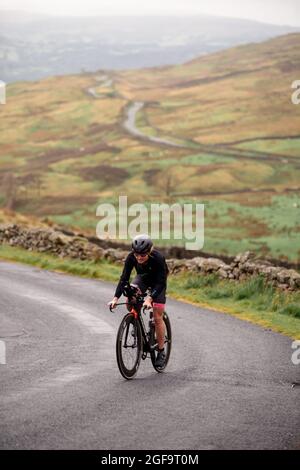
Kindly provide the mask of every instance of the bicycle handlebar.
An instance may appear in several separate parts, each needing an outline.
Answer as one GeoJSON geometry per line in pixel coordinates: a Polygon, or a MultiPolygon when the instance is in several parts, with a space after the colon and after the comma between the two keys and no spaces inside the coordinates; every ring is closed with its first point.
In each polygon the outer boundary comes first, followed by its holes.
{"type": "MultiPolygon", "coordinates": [[[[115,308],[120,305],[125,305],[132,304],[137,305],[143,303],[144,299],[148,295],[147,292],[143,293],[138,293],[138,289],[136,287],[129,285],[131,284],[126,284],[123,289],[123,295],[127,297],[128,297],[128,302],[120,303],[116,304],[114,308],[115,308]],[[132,301],[134,298],[134,302],[132,301]]],[[[143,313],[144,313],[146,309],[151,309],[148,307],[144,306],[143,309],[143,313]]],[[[114,310],[110,304],[109,308],[112,313],[114,310]]]]}
{"type": "Polygon", "coordinates": [[[112,309],[112,305],[110,303],[109,308],[112,313],[115,307],[116,309],[116,307],[121,305],[125,305],[128,303],[127,302],[121,303],[116,304],[114,308],[113,307],[112,309]]]}
{"type": "MultiPolygon", "coordinates": [[[[109,305],[109,309],[112,313],[113,311],[116,307],[117,307],[121,305],[128,305],[128,302],[123,302],[125,303],[120,303],[116,304],[114,308],[113,309],[111,305],[109,305]]],[[[150,307],[144,306],[142,310],[143,312],[144,314],[146,309],[147,310],[148,310],[153,307],[150,307]]],[[[135,304],[142,303],[140,302],[136,302],[135,304]]]]}

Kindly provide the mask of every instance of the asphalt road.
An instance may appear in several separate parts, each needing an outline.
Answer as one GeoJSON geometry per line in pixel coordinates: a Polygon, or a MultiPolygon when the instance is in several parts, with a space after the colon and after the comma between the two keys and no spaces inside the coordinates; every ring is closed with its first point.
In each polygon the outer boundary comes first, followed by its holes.
{"type": "Polygon", "coordinates": [[[149,136],[141,131],[136,127],[136,116],[139,111],[144,107],[145,102],[134,102],[127,111],[127,117],[123,125],[123,126],[129,133],[135,137],[141,137],[151,142],[158,143],[166,145],[173,147],[182,148],[186,148],[186,145],[178,144],[169,140],[165,138],[157,137],[153,136],[149,136]]]}
{"type": "Polygon", "coordinates": [[[42,270],[24,265],[0,261],[0,338],[6,345],[6,365],[0,364],[0,449],[189,449],[273,449],[300,448],[300,387],[291,386],[300,379],[300,366],[293,365],[291,343],[289,338],[224,314],[199,308],[169,299],[167,305],[173,328],[173,351],[166,373],[159,374],[154,371],[149,360],[142,361],[137,377],[131,381],[124,380],[119,373],[115,357],[115,335],[124,310],[110,313],[105,303],[112,298],[114,290],[112,284],[96,280],[90,280],[42,270]]]}

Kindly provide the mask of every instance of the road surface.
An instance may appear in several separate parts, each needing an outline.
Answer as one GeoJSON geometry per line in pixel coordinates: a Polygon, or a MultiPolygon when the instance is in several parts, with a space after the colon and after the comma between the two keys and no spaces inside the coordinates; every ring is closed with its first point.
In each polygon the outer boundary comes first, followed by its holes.
{"type": "Polygon", "coordinates": [[[136,127],[136,116],[139,111],[144,107],[144,102],[134,102],[128,109],[126,119],[123,124],[123,126],[132,136],[141,138],[146,139],[151,142],[152,142],[179,148],[187,148],[187,146],[185,145],[178,144],[169,140],[165,138],[156,137],[145,134],[136,127]]]}
{"type": "Polygon", "coordinates": [[[168,299],[168,308],[173,328],[173,351],[166,373],[156,374],[149,360],[142,361],[137,377],[130,382],[123,379],[118,370],[115,357],[115,339],[117,328],[122,316],[121,310],[111,314],[105,304],[113,297],[114,289],[110,283],[51,272],[20,264],[0,261],[0,336],[6,347],[6,365],[0,363],[0,449],[147,449],[280,449],[300,447],[300,387],[292,387],[293,382],[299,382],[300,368],[291,362],[291,339],[227,315],[168,299]]]}

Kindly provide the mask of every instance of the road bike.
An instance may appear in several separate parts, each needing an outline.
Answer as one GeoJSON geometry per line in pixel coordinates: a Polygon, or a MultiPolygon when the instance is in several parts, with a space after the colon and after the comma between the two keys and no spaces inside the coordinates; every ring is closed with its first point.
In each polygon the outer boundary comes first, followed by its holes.
{"type": "MultiPolygon", "coordinates": [[[[166,358],[162,367],[155,366],[156,354],[158,347],[155,331],[155,326],[153,316],[153,309],[142,308],[144,299],[151,291],[149,288],[144,294],[135,286],[126,283],[123,289],[123,295],[127,298],[127,302],[117,304],[117,306],[122,305],[127,305],[128,312],[124,317],[121,322],[118,330],[116,342],[116,353],[118,366],[121,374],[127,380],[133,379],[139,369],[140,361],[150,357],[154,369],[158,372],[163,372],[166,368],[170,357],[172,342],[172,336],[170,320],[166,312],[163,313],[163,319],[165,326],[165,338],[164,345],[166,358]],[[144,318],[147,319],[147,310],[149,311],[148,328],[146,328],[144,318]]],[[[110,305],[111,312],[113,310],[110,305]]]]}

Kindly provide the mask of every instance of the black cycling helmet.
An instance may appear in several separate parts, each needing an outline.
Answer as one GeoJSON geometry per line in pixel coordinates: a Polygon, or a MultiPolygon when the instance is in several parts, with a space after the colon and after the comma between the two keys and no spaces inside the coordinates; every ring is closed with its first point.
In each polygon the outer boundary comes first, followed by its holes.
{"type": "Polygon", "coordinates": [[[149,253],[153,247],[153,243],[150,237],[146,234],[140,234],[142,235],[138,235],[133,239],[132,244],[132,249],[134,253],[142,254],[149,253]]]}

